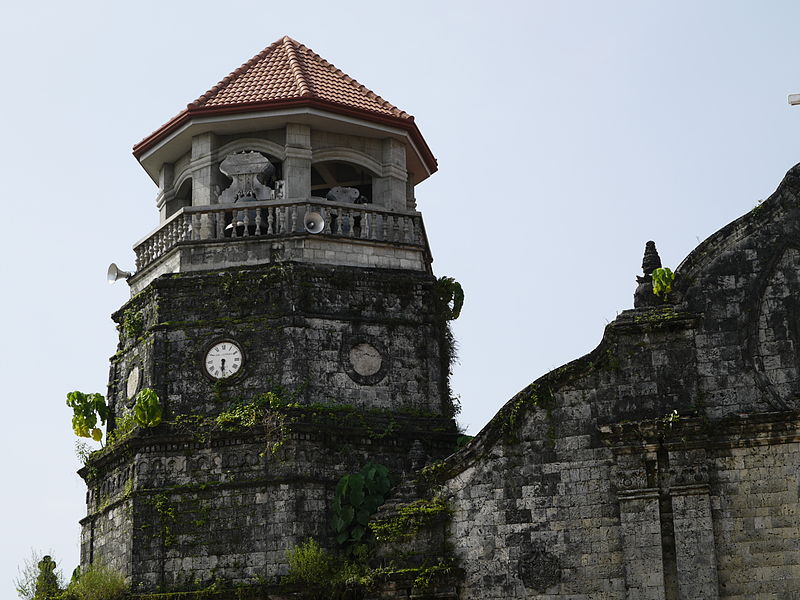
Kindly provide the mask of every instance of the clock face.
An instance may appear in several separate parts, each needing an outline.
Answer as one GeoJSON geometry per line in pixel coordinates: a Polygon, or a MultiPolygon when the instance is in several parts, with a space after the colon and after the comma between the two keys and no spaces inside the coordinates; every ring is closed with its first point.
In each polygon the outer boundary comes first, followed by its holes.
{"type": "Polygon", "coordinates": [[[210,348],[206,354],[204,361],[204,366],[208,374],[215,379],[219,379],[231,376],[239,372],[243,364],[243,355],[241,349],[234,343],[230,341],[223,341],[215,344],[210,348]]]}

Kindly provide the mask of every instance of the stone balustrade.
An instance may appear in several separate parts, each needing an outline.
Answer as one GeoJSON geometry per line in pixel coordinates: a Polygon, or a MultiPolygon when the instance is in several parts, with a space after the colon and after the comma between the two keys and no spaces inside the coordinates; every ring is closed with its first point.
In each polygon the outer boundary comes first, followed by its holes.
{"type": "Polygon", "coordinates": [[[240,238],[263,238],[267,239],[292,236],[311,235],[305,228],[306,215],[317,212],[324,221],[324,227],[317,235],[425,247],[426,243],[421,217],[418,212],[399,212],[368,204],[357,204],[333,202],[320,198],[305,200],[240,201],[235,203],[183,207],[134,246],[137,272],[145,269],[177,245],[216,240],[236,240],[240,238]]]}

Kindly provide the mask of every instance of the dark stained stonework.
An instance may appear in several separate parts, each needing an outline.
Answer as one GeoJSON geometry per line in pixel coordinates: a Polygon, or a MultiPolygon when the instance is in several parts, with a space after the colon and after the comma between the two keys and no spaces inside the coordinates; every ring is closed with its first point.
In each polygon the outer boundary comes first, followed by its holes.
{"type": "MultiPolygon", "coordinates": [[[[156,591],[190,591],[217,581],[244,586],[238,592],[208,591],[178,598],[300,598],[302,589],[275,587],[286,568],[285,551],[311,536],[332,548],[329,520],[335,481],[371,460],[388,465],[398,485],[376,518],[394,519],[403,505],[440,495],[450,509],[400,540],[377,545],[376,557],[395,568],[365,598],[537,598],[645,600],[791,598],[800,596],[800,305],[800,167],[794,167],[769,200],[708,238],[679,265],[670,302],[645,300],[607,326],[601,344],[589,354],[541,377],[512,398],[469,444],[452,454],[457,435],[447,394],[448,339],[430,274],[384,270],[286,264],[260,268],[161,276],[114,316],[121,325],[120,349],[112,359],[109,394],[118,419],[128,408],[126,378],[134,364],[165,401],[168,424],[137,434],[94,457],[82,473],[90,487],[82,540],[83,563],[100,560],[126,574],[143,599],[156,591]],[[192,422],[175,423],[178,414],[212,417],[236,402],[279,389],[298,405],[281,410],[287,420],[234,431],[206,431],[192,422]],[[240,375],[217,385],[200,371],[203,349],[219,338],[239,341],[248,362],[240,375]],[[346,361],[361,343],[387,356],[373,375],[361,376],[346,361]],[[433,565],[437,571],[423,590],[418,575],[433,565]],[[274,453],[267,449],[277,440],[284,442],[274,453]]],[[[644,271],[655,265],[655,248],[648,245],[644,271]]]]}
{"type": "Polygon", "coordinates": [[[140,600],[304,598],[309,590],[279,585],[288,568],[286,552],[311,537],[330,550],[336,547],[330,524],[337,480],[371,462],[386,465],[396,486],[372,523],[401,524],[372,547],[375,584],[350,595],[364,599],[788,600],[800,597],[800,166],[791,169],[772,197],[704,241],[678,266],[669,299],[653,295],[652,271],[662,265],[653,241],[647,241],[633,306],[608,325],[596,350],[537,379],[507,402],[477,436],[460,448],[448,378],[454,346],[413,187],[436,167],[421,137],[387,122],[356,119],[298,105],[294,111],[220,113],[212,120],[197,122],[138,156],[159,187],[160,227],[136,245],[137,271],[128,281],[135,296],[113,316],[121,334],[109,373],[110,434],[121,433],[138,389],[153,388],[164,406],[164,422],[151,429],[139,429],[94,454],[80,473],[87,483],[87,515],[82,521],[81,564],[101,563],[123,574],[140,600]],[[228,379],[217,380],[205,370],[207,351],[219,343],[236,343],[244,365],[228,379]],[[350,172],[363,176],[371,203],[330,202],[323,188],[349,187],[350,172]],[[236,162],[257,165],[230,184],[225,175],[236,162]],[[283,179],[253,182],[266,164],[283,179]],[[251,423],[231,414],[237,409],[260,415],[251,423]],[[259,205],[226,204],[241,197],[261,200],[259,205]]]}
{"type": "Polygon", "coordinates": [[[646,299],[608,325],[601,344],[589,354],[542,377],[512,398],[470,444],[437,467],[437,479],[454,510],[450,533],[464,577],[459,581],[459,598],[708,599],[794,598],[800,596],[800,481],[799,297],[800,285],[800,167],[794,167],[768,201],[708,238],[679,265],[669,304],[646,299]],[[521,568],[531,548],[539,548],[554,560],[527,570],[521,568]],[[557,564],[558,576],[544,581],[557,564]]]}

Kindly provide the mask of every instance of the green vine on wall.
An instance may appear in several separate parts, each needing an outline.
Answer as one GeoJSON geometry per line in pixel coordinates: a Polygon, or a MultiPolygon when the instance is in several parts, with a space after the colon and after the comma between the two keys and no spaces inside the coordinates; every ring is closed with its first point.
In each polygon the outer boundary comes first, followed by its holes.
{"type": "Polygon", "coordinates": [[[132,338],[138,338],[141,334],[143,330],[144,322],[143,316],[141,311],[129,308],[123,312],[122,323],[123,332],[128,336],[132,338]]]}
{"type": "Polygon", "coordinates": [[[435,291],[442,305],[445,318],[449,320],[454,320],[459,317],[464,301],[464,293],[460,284],[454,279],[450,277],[440,277],[435,284],[435,291]]]}
{"type": "Polygon", "coordinates": [[[398,507],[395,516],[370,522],[369,526],[374,534],[377,541],[391,543],[407,540],[414,537],[422,528],[430,526],[442,518],[448,517],[453,513],[443,498],[437,496],[431,499],[421,499],[398,507]]]}

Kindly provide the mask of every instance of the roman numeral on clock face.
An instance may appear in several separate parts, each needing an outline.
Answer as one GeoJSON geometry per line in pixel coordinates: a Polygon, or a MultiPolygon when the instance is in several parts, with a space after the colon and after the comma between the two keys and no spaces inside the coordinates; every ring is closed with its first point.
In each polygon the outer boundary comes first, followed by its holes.
{"type": "Polygon", "coordinates": [[[243,364],[243,356],[240,347],[235,343],[226,341],[217,343],[207,350],[204,362],[204,367],[209,375],[216,379],[229,376],[240,370],[243,364]]]}

